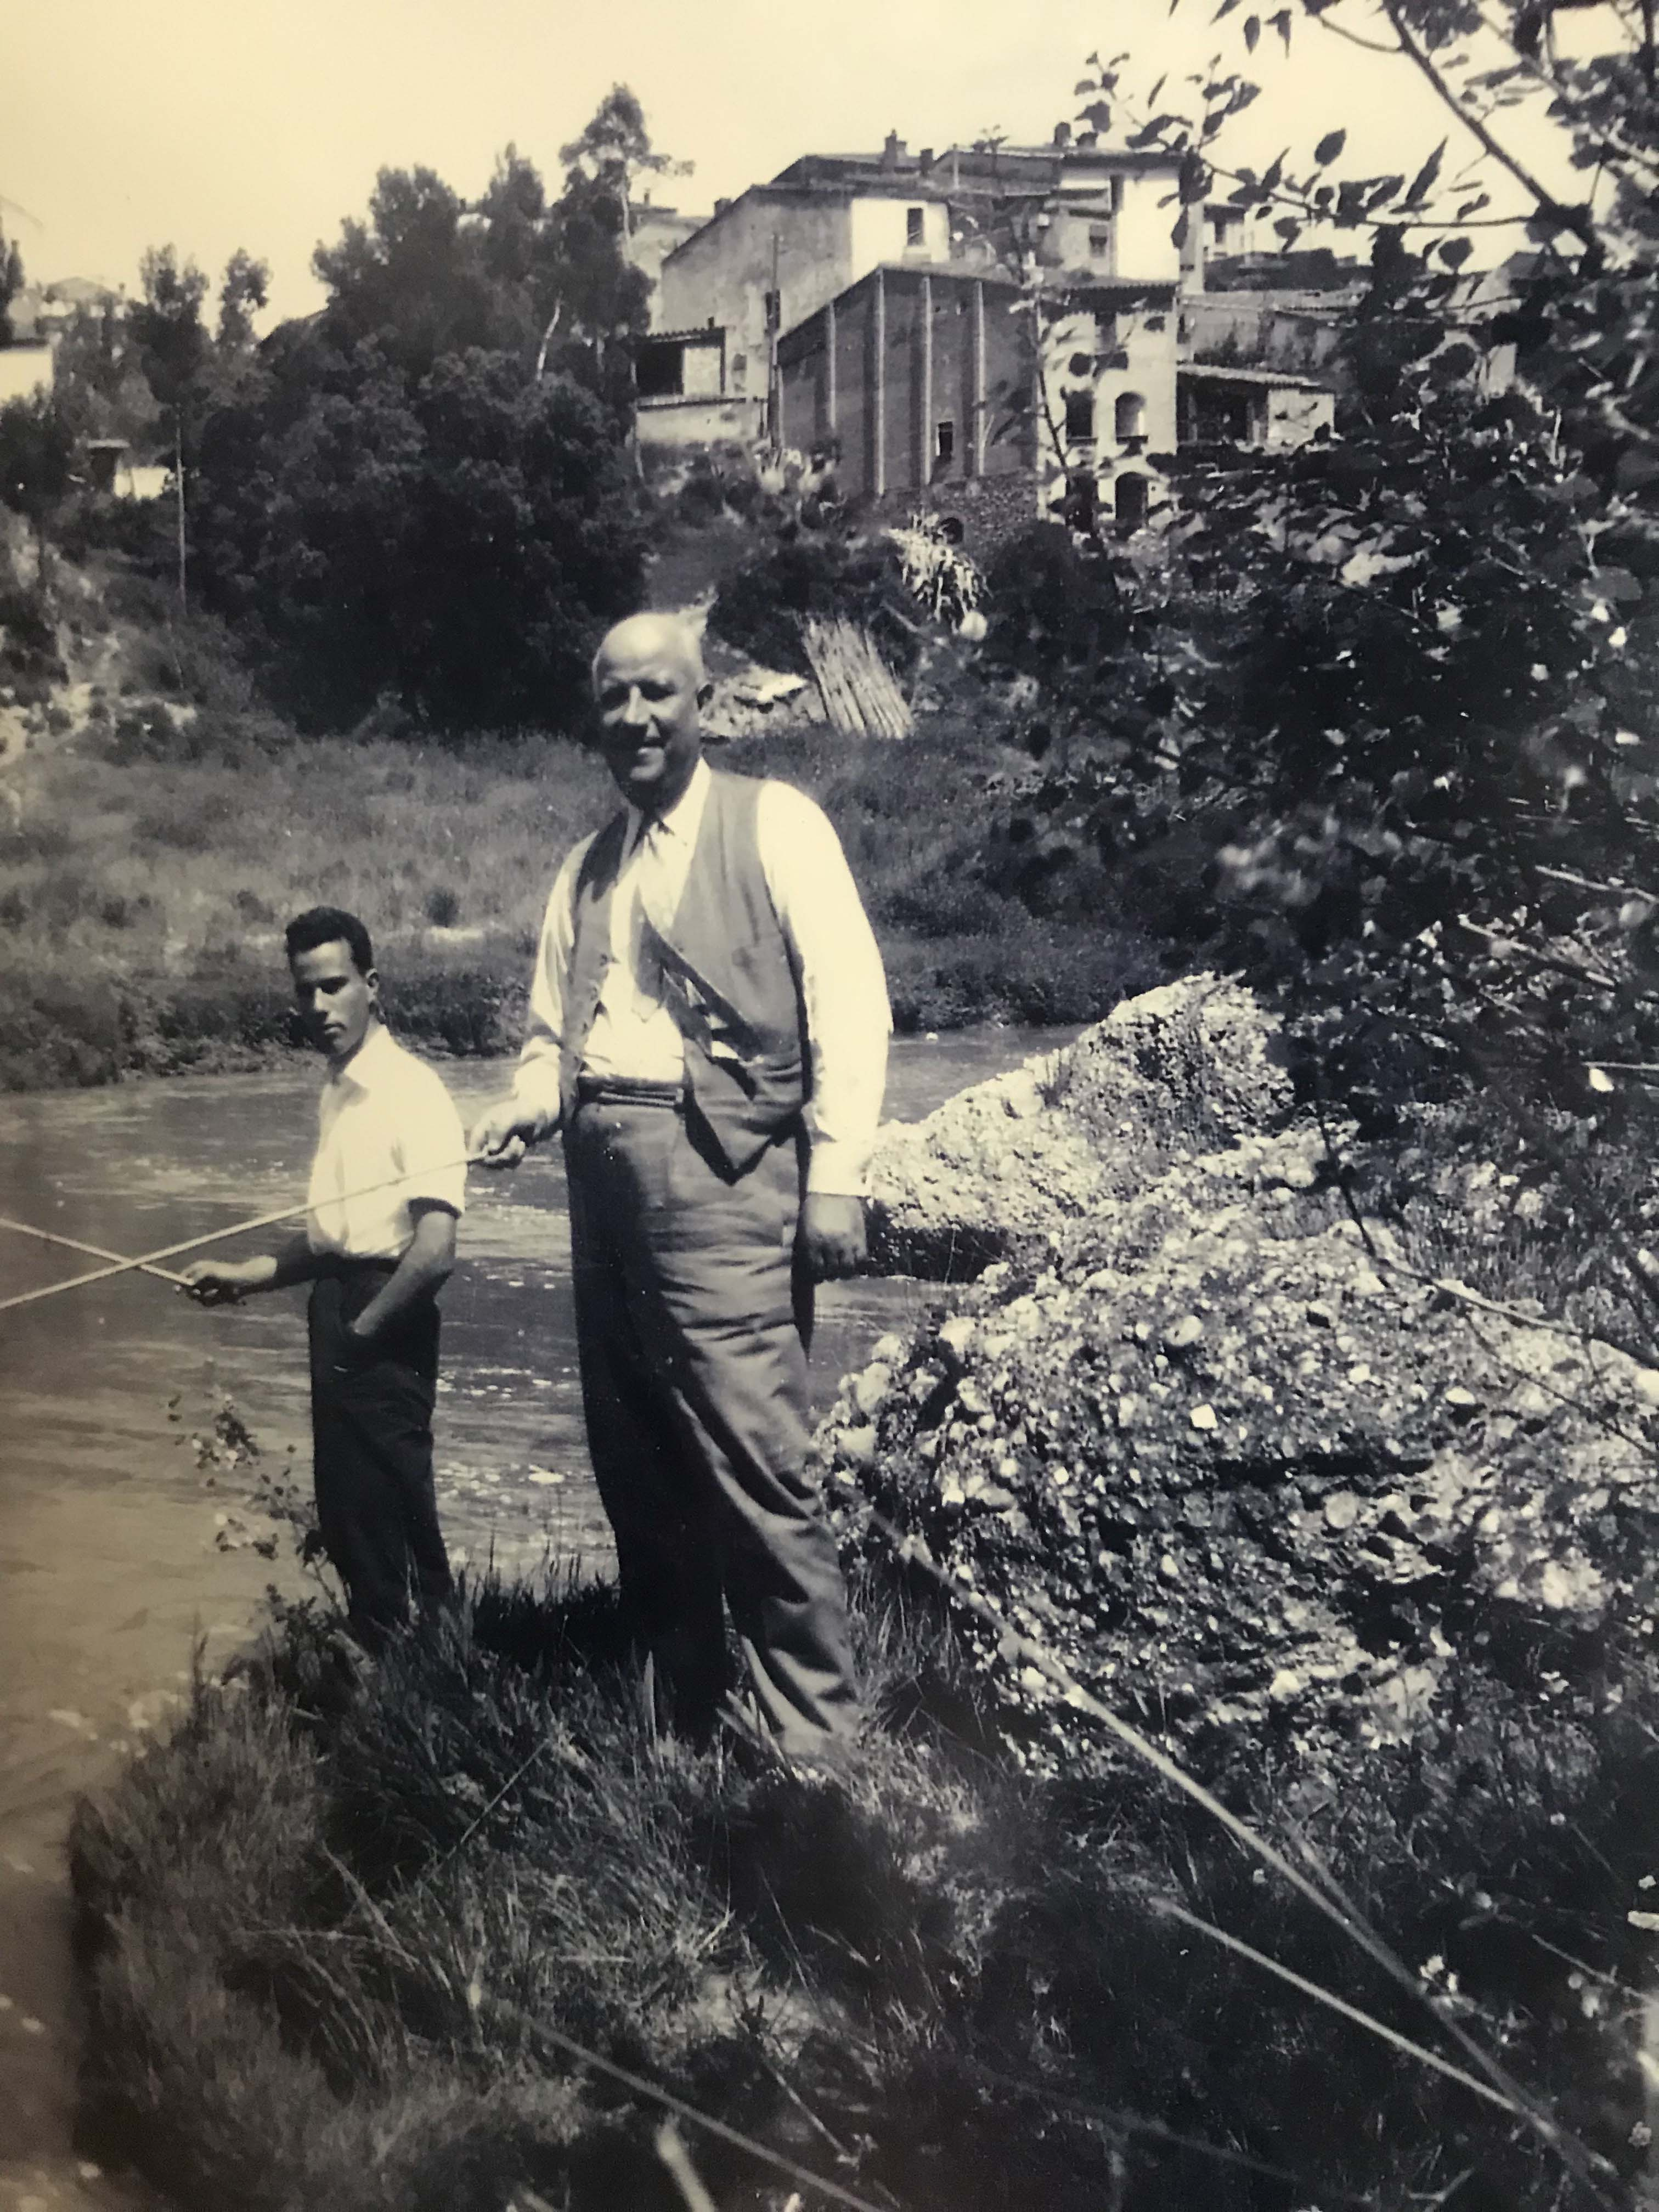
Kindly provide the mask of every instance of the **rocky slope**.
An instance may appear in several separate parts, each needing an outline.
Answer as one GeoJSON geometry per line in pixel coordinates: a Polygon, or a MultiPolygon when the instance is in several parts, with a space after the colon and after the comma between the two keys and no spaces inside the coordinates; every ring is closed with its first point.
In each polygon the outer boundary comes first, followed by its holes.
{"type": "Polygon", "coordinates": [[[1136,1188],[1171,1158],[1284,1125],[1291,1103],[1280,1037],[1257,1003],[1240,985],[1200,975],[1129,1000],[1062,1051],[1029,1059],[1020,1069],[963,1091],[921,1123],[886,1127],[872,1170],[871,1237],[877,1270],[949,1280],[967,1279],[995,1259],[1038,1260],[1053,1250],[1067,1225],[1087,1220],[1136,1188]]]}
{"type": "MultiPolygon", "coordinates": [[[[1132,1003],[1031,1079],[1046,1107],[1012,1078],[967,1094],[886,1146],[882,1176],[887,1246],[934,1259],[948,1245],[951,1177],[967,1163],[959,1236],[976,1251],[1010,1250],[908,1343],[889,1338],[845,1390],[819,1441],[849,1546],[888,1573],[886,1546],[867,1529],[870,1503],[923,1539],[936,1562],[1064,1658],[1086,1684],[1160,1731],[1235,1751],[1248,1741],[1330,1771],[1370,1745],[1453,1720],[1474,1678],[1492,1668],[1550,1698],[1591,1679],[1608,1633],[1652,1633],[1659,1373],[1522,1312],[1503,1314],[1414,1279],[1382,1231],[1368,1245],[1327,1182],[1322,1140],[1291,1121],[1267,1026],[1243,997],[1199,981],[1132,1003]],[[1151,1051],[1170,1036],[1215,1040],[1213,1059],[1151,1051]],[[1231,1137],[1180,1149],[1185,1129],[1231,1137]]],[[[975,1625],[977,1662],[1011,1735],[1039,1765],[1085,1756],[1092,1738],[1036,1671],[1021,1672],[975,1625]]]]}

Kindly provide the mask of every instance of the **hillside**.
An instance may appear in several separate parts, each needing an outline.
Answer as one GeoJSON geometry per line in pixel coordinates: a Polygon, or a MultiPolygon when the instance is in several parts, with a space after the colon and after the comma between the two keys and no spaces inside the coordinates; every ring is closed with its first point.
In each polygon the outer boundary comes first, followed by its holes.
{"type": "MultiPolygon", "coordinates": [[[[289,915],[320,900],[362,912],[376,939],[394,1018],[426,1048],[453,1053],[503,1052],[516,1046],[527,964],[556,857],[610,807],[608,780],[569,735],[476,733],[438,741],[386,714],[349,733],[305,737],[262,700],[216,624],[174,620],[167,591],[106,556],[52,560],[49,624],[34,614],[33,557],[13,535],[0,675],[0,1088],[106,1082],[124,1075],[247,1066],[291,1042],[279,931],[289,915]]],[[[721,756],[743,773],[781,775],[818,797],[839,827],[882,940],[899,1027],[936,1030],[981,1020],[1064,1021],[1087,1018],[1157,973],[1157,963],[1133,932],[1036,921],[1015,898],[980,884],[973,866],[997,803],[989,784],[1008,764],[994,735],[939,710],[903,749],[848,743],[818,723],[726,744],[721,756]]],[[[696,544],[672,556],[665,580],[676,590],[701,579],[696,544]]]]}

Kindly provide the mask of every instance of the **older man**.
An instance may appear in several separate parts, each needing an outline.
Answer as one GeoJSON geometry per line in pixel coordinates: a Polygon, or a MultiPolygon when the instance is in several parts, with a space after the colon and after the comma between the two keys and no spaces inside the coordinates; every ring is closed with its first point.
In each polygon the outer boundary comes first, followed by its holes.
{"type": "Polygon", "coordinates": [[[622,1590],[660,1717],[696,1735],[710,1726],[726,1685],[722,1595],[730,1607],[758,1714],[787,1753],[819,1753],[855,1725],[855,1691],[843,1587],[834,1545],[804,1471],[808,1439],[806,1362],[814,1279],[851,1273],[864,1256],[863,1182],[880,1109],[890,1021],[881,960],[835,832],[816,804],[786,785],[711,770],[702,757],[699,714],[708,691],[696,639],[676,619],[641,614],[610,632],[592,665],[599,742],[625,808],[567,857],[553,884],[533,975],[528,1031],[513,1093],[472,1133],[487,1165],[514,1166],[527,1146],[562,1129],[568,1179],[579,1348],[591,1457],[618,1548],[622,1590]]]}

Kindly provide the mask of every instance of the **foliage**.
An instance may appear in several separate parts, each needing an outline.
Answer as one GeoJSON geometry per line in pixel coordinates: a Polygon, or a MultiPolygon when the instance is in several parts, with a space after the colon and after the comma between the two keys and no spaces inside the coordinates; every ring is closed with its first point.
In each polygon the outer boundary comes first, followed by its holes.
{"type": "Polygon", "coordinates": [[[0,501],[30,522],[44,556],[47,523],[70,489],[74,441],[70,425],[52,393],[38,393],[0,404],[0,501]]]}
{"type": "Polygon", "coordinates": [[[630,372],[623,338],[645,321],[645,282],[623,259],[626,177],[654,163],[635,103],[627,142],[612,146],[615,94],[574,149],[564,195],[550,202],[535,168],[508,146],[476,210],[429,168],[381,172],[365,220],[351,218],[313,262],[330,295],[319,317],[281,329],[252,356],[244,336],[264,273],[241,256],[226,270],[215,385],[204,415],[196,465],[196,526],[204,596],[246,638],[279,700],[309,726],[356,722],[386,700],[415,724],[442,729],[570,725],[582,711],[587,659],[599,629],[637,605],[642,587],[643,524],[620,445],[630,372]]]}
{"type": "Polygon", "coordinates": [[[128,310],[128,325],[145,378],[158,404],[181,418],[209,358],[210,339],[200,317],[209,280],[191,260],[179,265],[174,249],[169,246],[145,252],[141,268],[143,298],[128,310]]]}
{"type": "Polygon", "coordinates": [[[157,449],[163,417],[145,377],[131,326],[112,300],[97,307],[80,306],[64,325],[54,354],[53,395],[79,438],[122,437],[145,459],[157,449]]]}
{"type": "Polygon", "coordinates": [[[326,327],[272,344],[258,392],[216,410],[204,432],[198,526],[210,602],[252,640],[277,693],[308,726],[357,721],[385,693],[439,728],[571,724],[581,711],[587,657],[601,628],[639,603],[643,539],[610,422],[592,396],[563,381],[529,383],[513,356],[500,350],[441,354],[417,377],[371,341],[342,348],[326,327]]]}
{"type": "Polygon", "coordinates": [[[24,269],[20,247],[15,240],[8,241],[0,228],[0,346],[10,344],[13,336],[9,311],[12,301],[21,289],[24,283],[24,269]]]}
{"type": "MultiPolygon", "coordinates": [[[[948,1628],[866,1597],[860,1626],[877,1722],[836,1780],[798,1775],[732,1742],[702,1754],[646,1740],[617,1668],[620,1631],[611,1592],[487,1583],[363,1677],[316,1603],[284,1608],[234,1684],[198,1683],[181,1723],[77,1817],[71,1850],[91,2021],[85,2083],[94,2117],[183,2206],[328,2204],[345,2212],[545,2200],[580,2212],[680,2202],[650,2149],[660,2109],[572,2061],[570,2038],[861,2197],[939,2212],[1017,2203],[1139,2212],[1177,2202],[1255,2212],[1265,2203],[1407,2202],[1474,2169],[1493,2199],[1536,2212],[1557,2201],[1560,2171],[1510,2118],[1194,1936],[1157,1909],[1167,1899],[1364,2005],[1404,2033],[1438,2044],[1430,2008],[1392,1990],[1341,1936],[1264,1879],[1208,1819],[1121,1765],[1098,1783],[1022,1776],[988,1735],[948,1628]]],[[[1650,1670],[1632,1663],[1625,1706],[1498,1698],[1423,1761],[1384,1746],[1352,1790],[1309,1804],[1261,1781],[1247,1810],[1282,1833],[1290,1820],[1445,2005],[1629,2173],[1641,2091],[1621,2047],[1638,1999],[1642,1940],[1624,1917],[1647,1874],[1655,1784],[1650,1670]]],[[[695,2162],[720,2203],[784,2197],[789,2184],[698,2131],[695,2162]]]]}
{"type": "Polygon", "coordinates": [[[910,516],[903,526],[889,532],[899,553],[902,572],[908,587],[932,620],[956,629],[979,609],[984,595],[984,581],[973,561],[962,552],[938,517],[924,510],[910,516]]]}
{"type": "MultiPolygon", "coordinates": [[[[993,876],[1064,912],[1098,868],[1157,902],[1141,917],[1293,992],[1320,1078],[1383,1109],[1389,1097],[1506,1079],[1510,1095],[1577,1120],[1633,1110],[1601,1068],[1656,1058],[1644,944],[1656,899],[1648,850],[1659,739],[1651,705],[1659,647],[1659,341],[1654,330],[1659,121],[1640,25],[1630,50],[1569,65],[1556,59],[1543,10],[1505,10],[1512,58],[1451,91],[1474,15],[1425,0],[1377,0],[1373,28],[1424,75],[1531,198],[1534,254],[1484,288],[1460,275],[1489,203],[1484,187],[1452,181],[1443,148],[1401,175],[1341,176],[1342,131],[1328,127],[1300,167],[1288,153],[1261,173],[1225,163],[1225,125],[1256,96],[1254,80],[1218,61],[1170,97],[1130,98],[1124,57],[1091,57],[1084,119],[1178,162],[1177,232],[1207,197],[1270,211],[1285,244],[1315,227],[1372,232],[1370,283],[1346,334],[1339,434],[1289,453],[1188,447],[1165,464],[1184,511],[1134,562],[1090,550],[1092,595],[1066,582],[1061,621],[1016,578],[991,645],[1042,687],[1026,734],[1040,765],[991,857],[993,876]],[[1620,185],[1610,210],[1557,204],[1502,143],[1504,105],[1541,81],[1585,170],[1603,164],[1620,185]],[[1518,351],[1519,380],[1506,384],[1505,347],[1518,351]]],[[[1302,21],[1328,33],[1328,6],[1310,3],[1271,18],[1287,44],[1302,21]]],[[[1253,51],[1266,18],[1238,26],[1253,51]]]]}
{"type": "Polygon", "coordinates": [[[787,524],[771,544],[722,580],[708,617],[714,632],[769,667],[810,673],[801,640],[801,625],[808,617],[847,619],[867,629],[885,660],[902,674],[915,665],[921,650],[921,633],[897,548],[890,533],[854,534],[837,526],[815,529],[787,524]]]}

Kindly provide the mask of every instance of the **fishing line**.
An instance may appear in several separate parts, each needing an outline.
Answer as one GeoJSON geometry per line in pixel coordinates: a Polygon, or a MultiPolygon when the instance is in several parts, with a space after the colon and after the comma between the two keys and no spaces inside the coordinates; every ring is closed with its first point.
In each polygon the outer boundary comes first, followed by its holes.
{"type": "MultiPolygon", "coordinates": [[[[299,1204],[242,1220],[139,1255],[115,1259],[113,1263],[64,1280],[0,1299],[0,1312],[133,1271],[161,1272],[160,1263],[227,1240],[299,1218],[316,1211],[309,1196],[299,1204]]],[[[320,1204],[335,1206],[432,1175],[479,1164],[486,1155],[469,1153],[461,1158],[388,1177],[341,1194],[331,1194],[320,1204]]],[[[22,1228],[22,1224],[0,1221],[0,1226],[22,1228]]],[[[45,1236],[46,1232],[29,1231],[24,1233],[45,1236]]]]}
{"type": "Polygon", "coordinates": [[[0,1227],[49,1243],[63,1247],[89,1256],[125,1266],[135,1264],[145,1273],[179,1287],[185,1287],[185,1279],[179,1274],[147,1261],[130,1262],[125,1255],[91,1243],[54,1232],[50,1232],[7,1217],[0,1216],[0,1227]]]}

